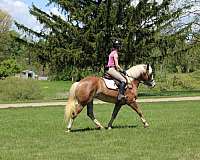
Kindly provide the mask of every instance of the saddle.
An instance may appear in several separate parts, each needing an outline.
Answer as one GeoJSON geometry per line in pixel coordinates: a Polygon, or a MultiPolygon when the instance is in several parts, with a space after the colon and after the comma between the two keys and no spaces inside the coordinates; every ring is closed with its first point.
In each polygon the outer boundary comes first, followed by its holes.
{"type": "MultiPolygon", "coordinates": [[[[106,73],[105,73],[103,77],[102,77],[107,88],[110,89],[117,90],[119,86],[120,82],[120,81],[112,77],[110,74],[106,73]]],[[[128,79],[123,75],[125,77],[126,81],[128,79]]],[[[126,90],[127,86],[127,84],[125,88],[126,90]]]]}

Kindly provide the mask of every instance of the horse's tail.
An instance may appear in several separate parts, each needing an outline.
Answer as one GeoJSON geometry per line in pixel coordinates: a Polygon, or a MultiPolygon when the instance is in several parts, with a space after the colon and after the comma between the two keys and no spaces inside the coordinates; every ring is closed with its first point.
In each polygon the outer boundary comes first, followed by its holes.
{"type": "Polygon", "coordinates": [[[74,82],[76,83],[73,83],[70,89],[69,94],[68,100],[65,108],[65,120],[67,123],[70,119],[71,117],[72,119],[72,115],[75,114],[76,108],[76,99],[75,92],[77,85],[79,82],[74,82]]]}

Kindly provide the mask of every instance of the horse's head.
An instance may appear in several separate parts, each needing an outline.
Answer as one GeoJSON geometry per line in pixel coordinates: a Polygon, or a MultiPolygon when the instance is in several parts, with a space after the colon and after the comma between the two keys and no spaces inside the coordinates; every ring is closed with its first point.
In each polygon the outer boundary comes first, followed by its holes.
{"type": "Polygon", "coordinates": [[[138,80],[145,85],[146,85],[150,87],[155,87],[155,82],[153,78],[153,74],[152,67],[148,64],[146,65],[140,65],[134,66],[127,70],[127,73],[130,78],[132,77],[133,78],[138,80]]]}
{"type": "Polygon", "coordinates": [[[148,64],[145,66],[146,71],[142,73],[140,77],[141,81],[144,85],[146,85],[150,87],[155,87],[155,83],[156,84],[154,80],[153,75],[152,67],[148,64]]]}

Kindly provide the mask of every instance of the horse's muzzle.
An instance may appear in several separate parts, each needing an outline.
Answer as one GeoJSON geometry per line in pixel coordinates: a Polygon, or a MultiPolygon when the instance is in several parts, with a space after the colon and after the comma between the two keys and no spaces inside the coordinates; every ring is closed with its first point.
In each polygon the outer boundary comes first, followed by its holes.
{"type": "Polygon", "coordinates": [[[154,80],[149,80],[151,81],[146,81],[143,83],[149,87],[154,88],[156,84],[154,80]]]}

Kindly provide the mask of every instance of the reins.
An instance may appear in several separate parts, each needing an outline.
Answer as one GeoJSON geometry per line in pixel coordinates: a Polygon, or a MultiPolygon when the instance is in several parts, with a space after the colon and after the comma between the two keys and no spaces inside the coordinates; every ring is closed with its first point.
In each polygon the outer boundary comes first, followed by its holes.
{"type": "Polygon", "coordinates": [[[140,81],[138,82],[141,83],[143,82],[139,80],[139,79],[132,76],[129,76],[127,73],[126,76],[133,79],[134,80],[140,81]]]}
{"type": "MultiPolygon", "coordinates": [[[[140,83],[145,84],[145,82],[140,80],[139,79],[132,76],[129,76],[126,72],[126,76],[133,79],[134,80],[136,80],[140,83]]],[[[152,80],[148,81],[150,82],[154,81],[152,80]]]]}

